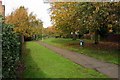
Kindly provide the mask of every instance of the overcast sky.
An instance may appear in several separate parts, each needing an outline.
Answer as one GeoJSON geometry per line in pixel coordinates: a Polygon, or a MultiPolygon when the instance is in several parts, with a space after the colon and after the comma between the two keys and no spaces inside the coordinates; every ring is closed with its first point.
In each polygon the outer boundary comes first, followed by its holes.
{"type": "Polygon", "coordinates": [[[50,18],[48,10],[50,8],[50,4],[48,3],[44,3],[43,0],[2,0],[4,5],[5,5],[5,15],[7,15],[11,13],[12,11],[21,6],[25,6],[23,7],[28,8],[28,11],[29,13],[32,12],[37,15],[37,18],[41,19],[43,22],[43,27],[47,27],[51,26],[50,18]]]}

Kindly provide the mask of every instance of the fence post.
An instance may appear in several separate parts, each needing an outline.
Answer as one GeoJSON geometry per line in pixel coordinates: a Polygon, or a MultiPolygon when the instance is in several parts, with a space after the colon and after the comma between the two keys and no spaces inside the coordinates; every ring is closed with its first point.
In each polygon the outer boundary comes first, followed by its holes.
{"type": "Polygon", "coordinates": [[[19,38],[19,43],[20,41],[19,50],[19,55],[21,58],[22,54],[22,35],[20,33],[19,38]]]}

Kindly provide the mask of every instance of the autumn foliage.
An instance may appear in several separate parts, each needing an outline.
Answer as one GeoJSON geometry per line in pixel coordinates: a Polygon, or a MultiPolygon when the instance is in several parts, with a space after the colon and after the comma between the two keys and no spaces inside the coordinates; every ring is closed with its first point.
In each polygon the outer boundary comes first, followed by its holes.
{"type": "Polygon", "coordinates": [[[94,2],[65,2],[62,2],[58,3],[51,3],[51,9],[50,7],[51,15],[51,19],[53,23],[53,25],[57,26],[57,27],[63,34],[64,35],[70,35],[70,34],[72,31],[74,35],[76,31],[79,34],[85,34],[86,32],[93,33],[94,33],[95,38],[95,43],[98,43],[98,35],[102,36],[101,37],[108,33],[117,33],[118,26],[119,27],[120,27],[118,23],[119,19],[119,6],[120,2],[115,3],[109,2],[100,2],[102,3],[94,2]]]}
{"type": "Polygon", "coordinates": [[[42,26],[43,28],[42,21],[38,19],[36,19],[36,16],[32,14],[34,13],[32,13],[28,14],[28,13],[27,9],[22,6],[21,7],[17,9],[9,15],[6,17],[6,23],[10,24],[14,24],[15,26],[14,31],[23,35],[27,37],[31,37],[38,34],[39,35],[41,31],[42,26]]]}

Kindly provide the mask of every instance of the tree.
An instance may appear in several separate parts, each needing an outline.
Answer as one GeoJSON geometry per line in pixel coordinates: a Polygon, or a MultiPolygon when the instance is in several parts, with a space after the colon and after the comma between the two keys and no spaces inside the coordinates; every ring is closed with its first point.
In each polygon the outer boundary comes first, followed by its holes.
{"type": "Polygon", "coordinates": [[[52,26],[50,27],[44,28],[44,35],[47,37],[55,37],[59,35],[57,31],[56,30],[56,26],[52,26]]]}
{"type": "Polygon", "coordinates": [[[107,34],[109,30],[113,28],[117,28],[117,26],[118,26],[115,22],[119,20],[118,16],[119,18],[118,11],[120,10],[117,10],[118,6],[118,4],[114,3],[106,3],[102,2],[104,3],[88,3],[83,7],[85,8],[81,8],[84,10],[85,14],[86,15],[82,17],[86,17],[86,21],[85,24],[90,32],[94,32],[95,34],[95,44],[98,44],[98,34],[100,34],[101,36],[101,37],[106,34],[104,34],[101,35],[100,33],[101,32],[106,31],[107,34]]]}
{"type": "Polygon", "coordinates": [[[88,2],[90,3],[84,2],[85,3],[78,2],[80,3],[52,3],[51,5],[52,7],[50,8],[51,12],[51,18],[53,22],[53,24],[57,26],[58,28],[59,26],[58,30],[59,28],[65,35],[65,33],[67,34],[69,33],[70,35],[70,32],[74,32],[73,34],[78,30],[81,34],[83,33],[84,35],[84,32],[89,31],[90,33],[94,33],[95,35],[95,44],[98,44],[98,35],[101,35],[101,37],[106,34],[109,33],[110,29],[112,32],[112,30],[116,31],[116,30],[119,25],[118,26],[119,16],[119,11],[118,9],[119,5],[119,1],[118,3],[114,3],[108,2],[110,3],[103,2],[99,3],[95,2],[94,3],[88,2]],[[103,32],[104,30],[104,34],[99,34],[103,32]]]}
{"type": "Polygon", "coordinates": [[[78,21],[79,17],[78,19],[77,15],[75,15],[75,8],[74,8],[76,3],[75,2],[73,3],[52,3],[51,6],[53,7],[50,8],[51,14],[51,20],[52,20],[54,25],[58,27],[58,28],[63,34],[63,36],[71,35],[71,33],[72,31],[74,36],[75,34],[75,32],[78,31],[78,30],[80,26],[78,25],[78,21]]]}
{"type": "Polygon", "coordinates": [[[41,31],[37,31],[42,29],[40,29],[43,25],[42,26],[42,21],[38,19],[37,20],[35,15],[33,15],[33,13],[28,14],[27,9],[28,8],[24,8],[22,5],[21,7],[17,9],[9,15],[6,17],[6,23],[10,24],[14,24],[15,26],[14,31],[23,35],[23,37],[26,36],[27,37],[31,37],[35,35],[41,31]]]}

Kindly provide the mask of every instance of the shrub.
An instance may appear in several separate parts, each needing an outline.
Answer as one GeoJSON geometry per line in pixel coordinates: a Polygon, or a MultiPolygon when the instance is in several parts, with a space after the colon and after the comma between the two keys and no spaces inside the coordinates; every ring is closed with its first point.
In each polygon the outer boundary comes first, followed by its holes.
{"type": "Polygon", "coordinates": [[[2,44],[2,68],[3,66],[2,71],[2,77],[5,78],[15,78],[16,76],[17,63],[19,60],[20,46],[20,42],[18,34],[15,32],[14,32],[13,28],[15,27],[13,25],[7,24],[3,22],[2,27],[2,32],[3,30],[2,37],[2,41],[3,39],[2,44]]]}
{"type": "MultiPolygon", "coordinates": [[[[2,15],[0,13],[0,61],[2,61],[1,58],[2,60],[1,56],[2,58],[1,54],[2,56],[2,15]]],[[[2,76],[2,63],[0,62],[0,79],[2,76]]]]}
{"type": "Polygon", "coordinates": [[[82,36],[86,39],[91,39],[91,38],[90,34],[85,34],[82,36]]]}

